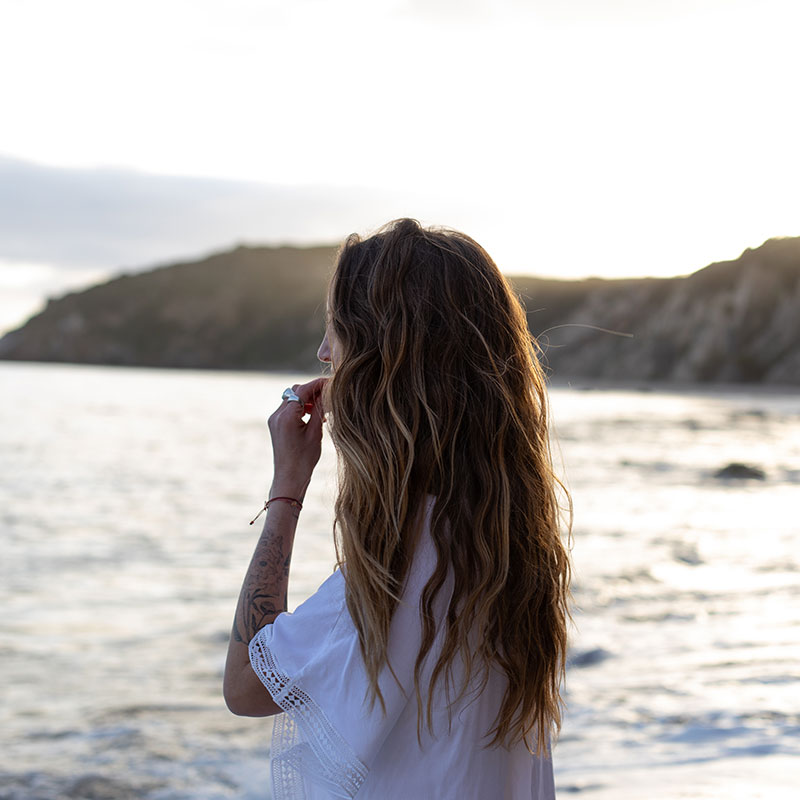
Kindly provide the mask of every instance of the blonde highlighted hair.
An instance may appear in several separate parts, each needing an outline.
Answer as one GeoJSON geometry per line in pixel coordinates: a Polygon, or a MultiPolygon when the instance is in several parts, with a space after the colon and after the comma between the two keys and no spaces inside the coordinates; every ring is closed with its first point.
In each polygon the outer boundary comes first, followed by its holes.
{"type": "Polygon", "coordinates": [[[331,417],[330,431],[339,456],[340,471],[335,523],[338,564],[346,566],[346,603],[358,633],[372,698],[384,705],[377,678],[385,663],[390,626],[413,555],[414,540],[426,494],[436,496],[429,527],[439,560],[419,602],[423,634],[414,677],[419,719],[431,729],[433,688],[439,680],[449,681],[457,658],[465,667],[461,697],[474,674],[486,684],[491,664],[507,677],[507,687],[488,744],[509,746],[523,739],[531,752],[545,752],[548,733],[560,729],[569,608],[570,559],[561,532],[558,487],[550,455],[545,380],[520,302],[488,254],[471,237],[447,229],[424,229],[415,221],[401,218],[365,239],[352,235],[342,247],[329,291],[329,329],[340,348],[336,368],[326,390],[331,417]],[[419,686],[422,665],[437,635],[432,607],[451,570],[454,586],[444,621],[444,641],[428,687],[419,686]]]}

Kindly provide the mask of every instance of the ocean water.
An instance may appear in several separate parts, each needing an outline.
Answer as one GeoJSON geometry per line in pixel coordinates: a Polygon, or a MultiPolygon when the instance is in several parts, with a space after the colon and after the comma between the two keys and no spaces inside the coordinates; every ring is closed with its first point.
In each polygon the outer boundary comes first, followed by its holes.
{"type": "MultiPolygon", "coordinates": [[[[248,523],[262,505],[272,469],[266,418],[278,404],[281,390],[303,376],[0,363],[0,687],[0,800],[133,800],[267,799],[270,722],[230,716],[221,698],[221,678],[228,635],[238,589],[260,529],[248,523]]],[[[800,781],[800,393],[732,389],[665,391],[652,387],[625,389],[553,388],[551,403],[561,468],[574,500],[575,621],[567,680],[568,709],[554,755],[559,796],[589,798],[796,798],[800,781]],[[764,481],[715,478],[718,469],[737,460],[764,469],[764,481]]],[[[304,600],[331,571],[334,561],[331,531],[335,457],[328,441],[302,513],[292,564],[290,607],[304,600]]]]}

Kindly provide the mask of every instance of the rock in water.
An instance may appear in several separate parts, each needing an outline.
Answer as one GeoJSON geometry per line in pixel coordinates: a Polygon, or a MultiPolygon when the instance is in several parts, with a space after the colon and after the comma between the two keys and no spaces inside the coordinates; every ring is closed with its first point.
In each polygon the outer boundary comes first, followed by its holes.
{"type": "Polygon", "coordinates": [[[686,542],[677,542],[673,547],[673,558],[677,561],[681,562],[690,566],[696,566],[702,564],[703,560],[700,556],[697,547],[694,543],[686,542]]]}
{"type": "Polygon", "coordinates": [[[575,653],[569,656],[567,662],[567,666],[580,668],[592,666],[600,663],[612,657],[613,654],[603,648],[596,648],[575,653]]]}
{"type": "Polygon", "coordinates": [[[760,468],[737,462],[733,462],[713,473],[714,477],[720,479],[743,479],[766,480],[766,473],[760,468]]]}

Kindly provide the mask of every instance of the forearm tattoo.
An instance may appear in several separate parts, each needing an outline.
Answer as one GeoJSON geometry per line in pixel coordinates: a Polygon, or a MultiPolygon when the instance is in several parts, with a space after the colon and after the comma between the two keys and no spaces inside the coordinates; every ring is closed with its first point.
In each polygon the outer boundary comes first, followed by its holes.
{"type": "Polygon", "coordinates": [[[232,634],[235,641],[248,644],[255,634],[265,625],[273,621],[276,616],[288,607],[288,580],[292,549],[291,544],[292,538],[288,537],[288,545],[285,537],[277,532],[266,527],[258,544],[243,585],[232,634]]]}

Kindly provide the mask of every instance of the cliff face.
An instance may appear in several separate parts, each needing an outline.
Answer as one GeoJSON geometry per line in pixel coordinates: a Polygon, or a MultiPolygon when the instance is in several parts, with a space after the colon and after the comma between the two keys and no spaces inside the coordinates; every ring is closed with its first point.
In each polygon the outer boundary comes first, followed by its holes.
{"type": "MultiPolygon", "coordinates": [[[[713,264],[687,277],[668,279],[556,281],[531,278],[512,279],[527,308],[529,326],[543,347],[543,359],[554,379],[654,380],[692,382],[753,382],[800,385],[800,238],[771,240],[734,261],[713,264]],[[631,334],[623,337],[596,328],[631,334]]],[[[324,329],[324,291],[335,259],[335,248],[241,248],[196,262],[179,264],[113,280],[50,302],[43,312],[0,340],[0,359],[57,361],[179,367],[255,369],[316,369],[315,353],[324,329]]]]}
{"type": "MultiPolygon", "coordinates": [[[[656,380],[690,382],[756,382],[800,385],[800,239],[775,239],[754,250],[746,250],[737,261],[715,263],[683,279],[585,282],[585,291],[576,303],[557,317],[529,313],[528,320],[534,335],[553,325],[576,323],[632,334],[623,338],[584,327],[562,327],[540,336],[546,359],[556,377],[580,376],[617,380],[656,380]]],[[[526,286],[537,307],[547,306],[550,290],[558,297],[558,287],[526,286]]]]}

